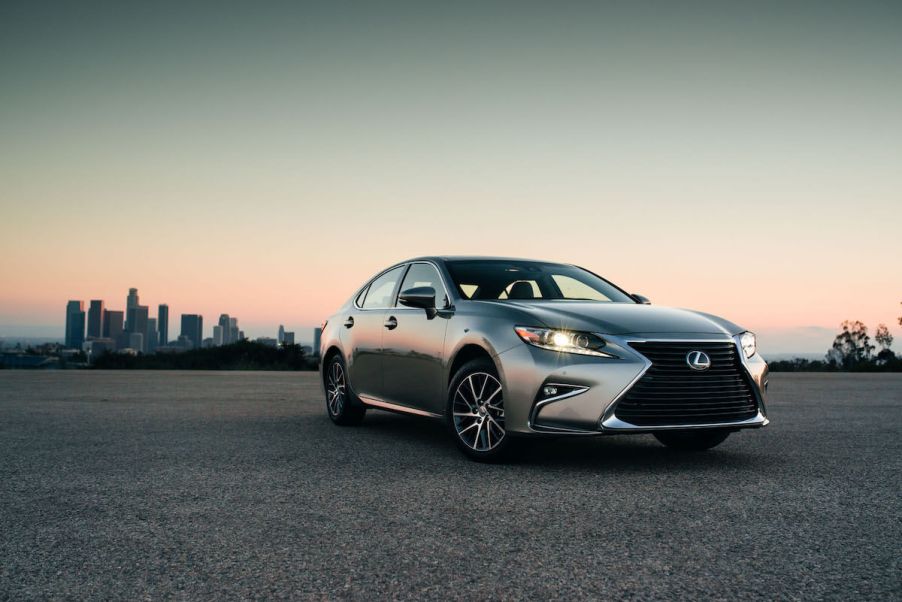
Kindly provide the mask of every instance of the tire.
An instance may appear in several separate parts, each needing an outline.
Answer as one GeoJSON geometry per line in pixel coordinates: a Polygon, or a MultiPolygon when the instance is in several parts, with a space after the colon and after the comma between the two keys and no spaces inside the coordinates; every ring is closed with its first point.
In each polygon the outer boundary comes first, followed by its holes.
{"type": "Polygon", "coordinates": [[[671,449],[682,451],[703,451],[713,448],[725,441],[729,435],[731,431],[720,429],[714,430],[686,431],[662,431],[653,433],[659,442],[671,449]]]}
{"type": "Polygon", "coordinates": [[[460,450],[471,459],[481,462],[495,462],[506,458],[513,446],[511,435],[506,432],[504,419],[503,388],[492,360],[486,359],[473,359],[463,365],[454,376],[449,387],[446,413],[447,423],[452,436],[460,450]]]}
{"type": "Polygon", "coordinates": [[[352,426],[359,425],[365,417],[366,409],[351,391],[348,385],[347,372],[342,356],[336,352],[327,362],[323,375],[326,397],[326,407],[329,417],[335,425],[346,426],[352,426]]]}

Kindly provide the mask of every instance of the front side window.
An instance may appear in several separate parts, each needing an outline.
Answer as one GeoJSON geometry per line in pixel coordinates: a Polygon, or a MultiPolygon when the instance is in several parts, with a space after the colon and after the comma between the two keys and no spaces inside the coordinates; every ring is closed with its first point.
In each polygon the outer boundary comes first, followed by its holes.
{"type": "Polygon", "coordinates": [[[448,301],[441,278],[435,267],[430,264],[422,263],[416,263],[411,265],[404,279],[400,290],[401,292],[418,287],[430,287],[434,289],[436,293],[436,304],[439,308],[447,306],[448,301]]]}
{"type": "Polygon", "coordinates": [[[388,271],[377,278],[370,284],[362,305],[363,309],[377,309],[390,307],[393,299],[393,293],[404,268],[401,266],[388,271]]]}
{"type": "Polygon", "coordinates": [[[477,300],[539,300],[558,300],[636,303],[629,295],[609,282],[585,270],[569,265],[527,261],[483,260],[461,260],[446,262],[455,286],[463,298],[477,300]]]}

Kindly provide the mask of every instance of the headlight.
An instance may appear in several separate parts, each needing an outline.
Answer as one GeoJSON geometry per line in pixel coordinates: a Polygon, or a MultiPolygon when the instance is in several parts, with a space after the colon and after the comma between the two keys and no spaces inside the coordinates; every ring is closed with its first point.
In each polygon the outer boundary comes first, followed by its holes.
{"type": "Polygon", "coordinates": [[[741,347],[746,358],[751,358],[756,352],[756,336],[751,332],[743,332],[739,338],[741,347]]]}
{"type": "Polygon", "coordinates": [[[559,330],[532,327],[516,326],[515,331],[523,341],[534,346],[554,351],[610,358],[617,357],[601,350],[606,344],[602,338],[591,333],[559,330]]]}

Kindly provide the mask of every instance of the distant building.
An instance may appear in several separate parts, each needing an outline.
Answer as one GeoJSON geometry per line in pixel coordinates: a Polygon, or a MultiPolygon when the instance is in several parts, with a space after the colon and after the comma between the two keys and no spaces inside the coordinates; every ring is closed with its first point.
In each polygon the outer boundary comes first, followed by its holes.
{"type": "Polygon", "coordinates": [[[314,356],[319,357],[321,350],[320,351],[321,342],[322,328],[316,327],[318,328],[314,328],[313,341],[312,347],[314,356]]]}
{"type": "Polygon", "coordinates": [[[191,343],[191,347],[197,349],[201,348],[203,341],[203,320],[202,316],[195,314],[181,314],[181,333],[180,340],[183,335],[191,343]]]}
{"type": "Polygon", "coordinates": [[[282,345],[295,345],[295,332],[284,332],[283,334],[282,345]]]}
{"type": "Polygon", "coordinates": [[[209,337],[204,339],[203,338],[202,347],[205,348],[209,348],[213,347],[213,339],[209,337]]]}
{"type": "Polygon", "coordinates": [[[239,330],[238,333],[238,339],[236,340],[241,341],[246,339],[245,334],[243,330],[239,330]]]}
{"type": "Polygon", "coordinates": [[[281,344],[283,343],[284,339],[285,330],[283,325],[280,325],[278,331],[278,343],[281,344]]]}
{"type": "MultiPolygon", "coordinates": [[[[148,341],[149,337],[147,336],[148,330],[149,310],[148,306],[138,305],[127,309],[126,322],[126,330],[129,335],[135,333],[142,334],[145,345],[148,341]]],[[[146,352],[146,348],[143,347],[135,351],[146,352]]],[[[129,345],[131,348],[131,341],[129,345]]]]}
{"type": "Polygon", "coordinates": [[[194,345],[192,339],[185,335],[181,335],[177,338],[176,345],[177,347],[183,350],[193,349],[194,345]]]}
{"type": "Polygon", "coordinates": [[[238,322],[237,318],[231,317],[229,320],[229,343],[236,343],[239,339],[239,335],[238,322]]]}
{"type": "Polygon", "coordinates": [[[128,335],[128,348],[138,353],[143,352],[144,346],[144,334],[139,332],[129,332],[128,335]]]}
{"type": "Polygon", "coordinates": [[[125,318],[126,316],[125,330],[132,333],[133,329],[129,327],[128,321],[129,319],[129,310],[139,305],[138,288],[130,288],[128,296],[127,297],[126,310],[125,318]]]}
{"type": "Polygon", "coordinates": [[[220,325],[213,325],[213,331],[212,342],[213,346],[223,346],[223,327],[220,325]]]}
{"type": "Polygon", "coordinates": [[[88,363],[92,363],[103,354],[115,351],[117,347],[115,341],[109,338],[95,338],[84,342],[82,348],[86,355],[88,363]]]}
{"type": "Polygon", "coordinates": [[[168,334],[169,316],[169,308],[167,304],[160,304],[158,307],[158,327],[159,335],[158,340],[160,346],[166,346],[168,343],[169,332],[168,334]]]}
{"type": "Polygon", "coordinates": [[[158,347],[159,335],[157,329],[157,319],[153,318],[148,318],[147,323],[147,327],[145,339],[145,353],[154,353],[156,348],[158,347]]]}
{"type": "Polygon", "coordinates": [[[101,338],[103,334],[104,302],[101,300],[91,300],[89,306],[87,317],[87,338],[101,338]]]}
{"type": "MultiPolygon", "coordinates": [[[[221,314],[217,324],[221,330],[219,345],[226,345],[231,342],[229,338],[231,317],[227,314],[221,314]]],[[[216,338],[217,340],[214,327],[214,333],[213,338],[216,345],[216,338]]]]}
{"type": "Polygon", "coordinates": [[[67,303],[66,314],[65,341],[65,347],[80,350],[85,338],[85,315],[83,302],[78,300],[71,300],[67,303]]]}
{"type": "Polygon", "coordinates": [[[124,312],[116,310],[104,310],[102,338],[106,338],[111,339],[116,342],[117,347],[126,347],[128,342],[123,339],[124,327],[124,312]]]}
{"type": "Polygon", "coordinates": [[[269,337],[257,337],[256,342],[260,344],[265,345],[272,347],[279,347],[279,342],[277,339],[269,337]]]}

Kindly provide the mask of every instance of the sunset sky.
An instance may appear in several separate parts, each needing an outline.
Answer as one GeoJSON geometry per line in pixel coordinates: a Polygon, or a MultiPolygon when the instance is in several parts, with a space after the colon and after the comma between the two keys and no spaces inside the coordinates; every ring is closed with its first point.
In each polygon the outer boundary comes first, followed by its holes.
{"type": "Polygon", "coordinates": [[[844,319],[890,324],[902,350],[902,162],[902,6],[899,2],[611,3],[375,3],[208,3],[70,3],[4,2],[0,8],[0,335],[62,336],[66,300],[102,298],[111,309],[124,309],[128,287],[138,287],[143,304],[169,303],[174,331],[181,313],[203,313],[208,329],[221,312],[237,316],[249,336],[272,336],[281,322],[303,339],[372,273],[394,261],[425,254],[494,254],[576,262],[660,304],[714,312],[759,332],[764,353],[823,352],[844,319]]]}

